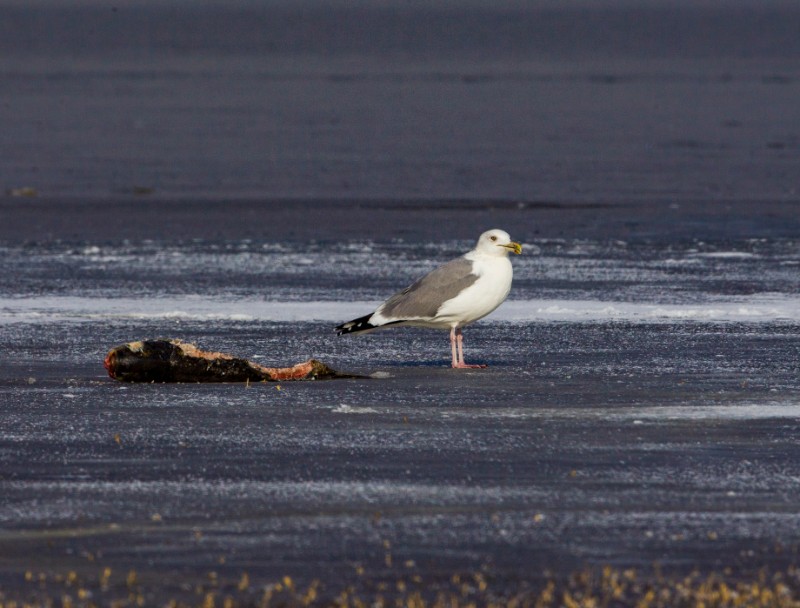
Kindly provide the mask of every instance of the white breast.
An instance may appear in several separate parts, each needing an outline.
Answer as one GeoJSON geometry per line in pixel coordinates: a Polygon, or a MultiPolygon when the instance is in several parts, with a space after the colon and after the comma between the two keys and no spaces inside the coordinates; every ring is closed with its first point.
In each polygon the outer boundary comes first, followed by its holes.
{"type": "Polygon", "coordinates": [[[479,277],[477,281],[454,298],[443,304],[436,315],[436,319],[438,323],[461,327],[478,320],[495,310],[506,298],[510,291],[513,275],[512,265],[507,257],[483,256],[476,256],[472,259],[475,265],[473,270],[479,277]]]}

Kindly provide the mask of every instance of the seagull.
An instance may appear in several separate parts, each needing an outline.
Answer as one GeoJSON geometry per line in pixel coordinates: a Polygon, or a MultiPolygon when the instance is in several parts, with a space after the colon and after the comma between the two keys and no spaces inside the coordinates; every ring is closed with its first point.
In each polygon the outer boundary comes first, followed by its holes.
{"type": "Polygon", "coordinates": [[[363,333],[394,326],[414,326],[450,330],[450,340],[453,368],[485,368],[486,365],[468,364],[464,361],[462,328],[486,316],[496,309],[508,297],[514,272],[508,256],[510,252],[520,254],[523,246],[512,241],[508,233],[499,229],[492,229],[481,234],[474,249],[460,257],[435,269],[405,289],[391,296],[372,313],[339,325],[335,329],[338,335],[363,333]]]}

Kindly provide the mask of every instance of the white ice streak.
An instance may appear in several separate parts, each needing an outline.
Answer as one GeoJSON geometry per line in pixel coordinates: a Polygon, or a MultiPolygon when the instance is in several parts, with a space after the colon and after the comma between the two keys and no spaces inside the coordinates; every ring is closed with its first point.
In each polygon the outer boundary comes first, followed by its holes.
{"type": "Polygon", "coordinates": [[[718,298],[708,302],[685,304],[676,303],[670,304],[639,302],[624,302],[585,300],[549,300],[507,301],[493,318],[500,320],[516,322],[587,322],[610,321],[643,322],[673,322],[690,321],[713,322],[749,322],[800,321],[800,296],[781,294],[761,294],[753,296],[718,298]]]}
{"type": "MultiPolygon", "coordinates": [[[[28,498],[0,502],[0,523],[25,523],[71,521],[87,514],[87,505],[97,506],[97,500],[123,502],[125,506],[118,516],[120,520],[141,519],[141,511],[148,508],[144,502],[158,502],[166,518],[186,516],[186,505],[236,501],[240,503],[259,502],[279,508],[301,504],[320,504],[338,512],[348,505],[391,504],[396,508],[440,507],[444,505],[492,505],[528,500],[539,495],[540,490],[496,485],[473,487],[446,484],[408,483],[393,481],[356,482],[342,481],[257,481],[220,480],[152,481],[139,480],[103,481],[63,480],[18,482],[11,480],[0,480],[0,495],[15,497],[19,493],[25,496],[38,496],[34,501],[28,498]]],[[[318,515],[325,516],[324,509],[318,515]]]]}
{"type": "Polygon", "coordinates": [[[746,420],[769,419],[800,419],[800,403],[785,402],[781,403],[745,403],[739,404],[659,406],[615,412],[616,417],[632,418],[634,423],[674,420],[746,420]]]}
{"type": "MultiPolygon", "coordinates": [[[[379,301],[318,301],[290,302],[240,298],[208,298],[198,295],[138,298],[116,298],[71,296],[23,297],[0,297],[0,324],[129,320],[208,320],[286,322],[336,322],[375,309],[379,301]]],[[[737,297],[720,297],[704,303],[671,304],[590,300],[509,300],[483,322],[541,323],[552,322],[635,322],[658,323],[695,322],[740,322],[745,323],[800,322],[800,296],[774,293],[737,297]]]]}
{"type": "MultiPolygon", "coordinates": [[[[503,419],[536,420],[574,420],[584,422],[595,420],[607,422],[612,420],[634,425],[657,424],[663,422],[713,420],[727,420],[738,421],[772,419],[800,419],[800,402],[788,401],[774,402],[727,404],[688,404],[625,408],[621,407],[552,407],[533,404],[525,406],[509,407],[496,406],[481,408],[437,408],[436,414],[445,420],[449,419],[468,418],[474,420],[485,418],[494,420],[503,419]]],[[[426,414],[430,413],[403,407],[404,415],[426,414]]],[[[397,415],[399,411],[386,408],[381,413],[388,415],[397,415]]]]}
{"type": "Polygon", "coordinates": [[[335,413],[348,414],[361,414],[378,413],[377,409],[371,407],[359,406],[353,406],[343,403],[333,408],[332,407],[331,412],[335,413]]]}
{"type": "Polygon", "coordinates": [[[706,258],[711,259],[729,259],[733,260],[738,259],[740,260],[753,259],[760,257],[755,254],[750,252],[734,251],[717,251],[713,252],[689,253],[690,257],[706,258]]]}

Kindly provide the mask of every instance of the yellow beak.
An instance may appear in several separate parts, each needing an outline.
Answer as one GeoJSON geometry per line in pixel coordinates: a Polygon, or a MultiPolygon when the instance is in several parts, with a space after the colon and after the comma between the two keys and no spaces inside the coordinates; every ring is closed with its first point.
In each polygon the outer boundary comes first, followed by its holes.
{"type": "Polygon", "coordinates": [[[521,254],[522,250],[522,248],[521,244],[514,242],[512,242],[508,244],[500,245],[501,246],[507,248],[511,250],[516,254],[521,254]]]}

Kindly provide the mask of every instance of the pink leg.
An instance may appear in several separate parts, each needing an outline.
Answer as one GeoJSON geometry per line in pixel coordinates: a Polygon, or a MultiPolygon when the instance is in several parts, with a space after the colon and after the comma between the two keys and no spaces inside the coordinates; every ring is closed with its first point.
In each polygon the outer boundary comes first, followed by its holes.
{"type": "Polygon", "coordinates": [[[456,345],[454,348],[454,360],[452,366],[454,368],[464,369],[481,368],[485,368],[488,366],[484,364],[468,364],[464,361],[463,350],[463,337],[461,328],[451,330],[451,345],[453,341],[452,335],[455,334],[455,339],[456,345]],[[457,359],[456,356],[456,350],[457,352],[457,359]]]}
{"type": "Polygon", "coordinates": [[[456,330],[452,327],[450,334],[450,342],[451,346],[452,360],[451,364],[453,368],[458,367],[457,346],[456,330]]]}

